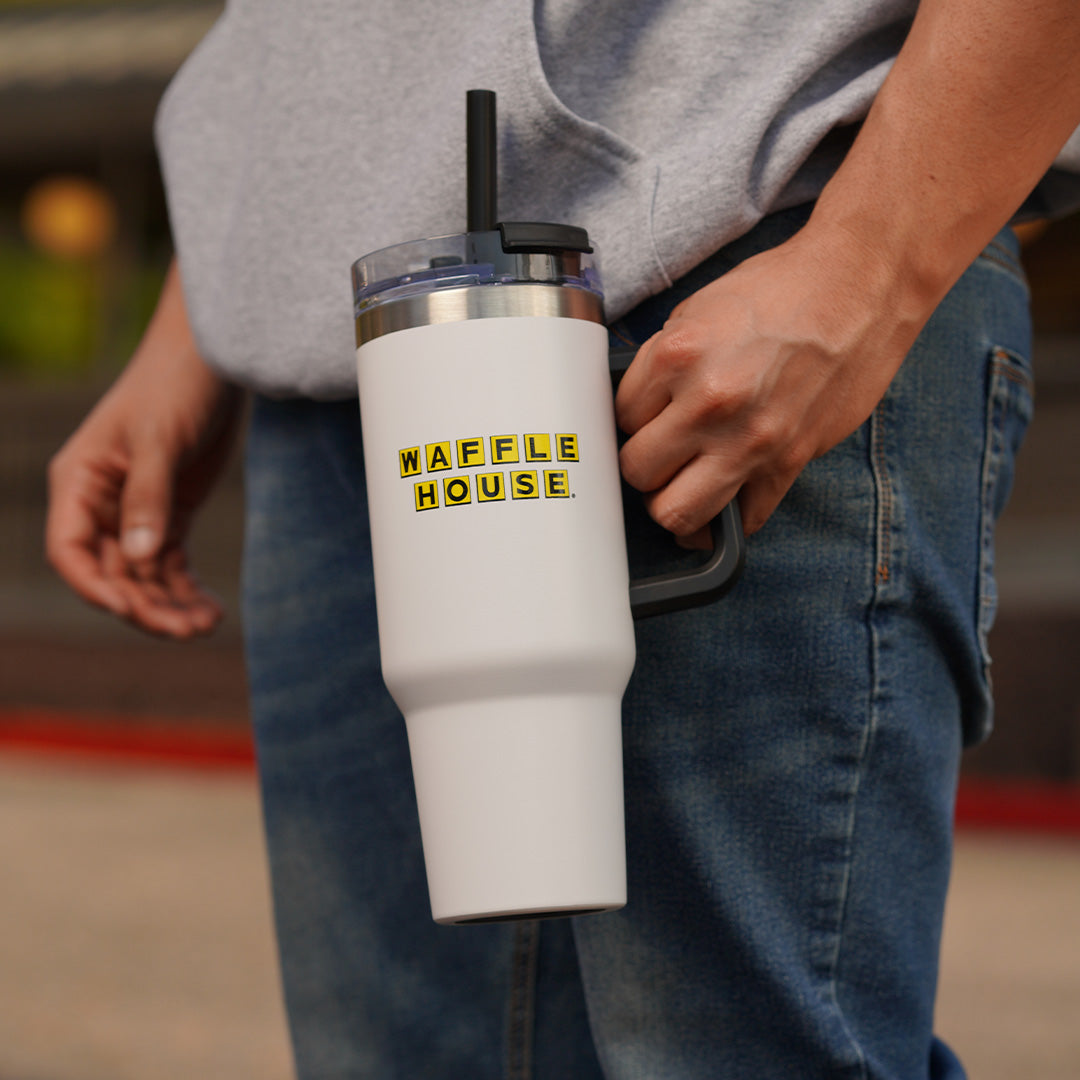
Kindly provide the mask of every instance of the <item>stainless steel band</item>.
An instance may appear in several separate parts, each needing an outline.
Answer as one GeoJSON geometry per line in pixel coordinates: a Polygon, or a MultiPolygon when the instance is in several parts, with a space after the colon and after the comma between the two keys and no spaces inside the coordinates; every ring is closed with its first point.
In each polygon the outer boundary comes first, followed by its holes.
{"type": "Polygon", "coordinates": [[[392,332],[419,326],[481,318],[540,316],[576,318],[603,323],[602,301],[598,295],[586,289],[539,283],[475,285],[431,291],[374,305],[356,318],[356,346],[392,332]]]}

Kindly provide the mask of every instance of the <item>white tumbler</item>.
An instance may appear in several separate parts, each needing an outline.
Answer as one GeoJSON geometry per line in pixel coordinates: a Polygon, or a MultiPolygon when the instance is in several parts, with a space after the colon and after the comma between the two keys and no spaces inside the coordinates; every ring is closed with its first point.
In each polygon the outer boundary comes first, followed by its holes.
{"type": "Polygon", "coordinates": [[[611,910],[625,904],[620,704],[635,658],[606,333],[584,253],[508,255],[517,277],[493,279],[494,267],[475,251],[477,237],[462,235],[400,246],[359,261],[358,370],[383,675],[407,722],[433,915],[441,923],[611,910]],[[559,281],[522,278],[538,262],[559,281]],[[399,273],[383,277],[386,262],[396,263],[399,273]]]}
{"type": "MultiPolygon", "coordinates": [[[[600,288],[585,231],[568,226],[513,223],[473,228],[468,233],[402,244],[366,256],[353,265],[359,390],[383,676],[406,720],[433,916],[440,923],[467,923],[610,911],[626,904],[620,711],[635,652],[608,352],[600,288]]],[[[717,555],[701,572],[642,583],[640,613],[707,600],[723,591],[741,559],[737,523],[726,532],[717,555]]]]}

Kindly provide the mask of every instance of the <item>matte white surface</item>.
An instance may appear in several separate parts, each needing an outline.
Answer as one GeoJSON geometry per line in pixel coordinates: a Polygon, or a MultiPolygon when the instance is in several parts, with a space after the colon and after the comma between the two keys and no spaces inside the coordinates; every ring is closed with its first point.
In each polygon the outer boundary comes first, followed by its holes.
{"type": "Polygon", "coordinates": [[[613,906],[624,900],[619,703],[633,666],[634,646],[606,333],[601,325],[572,318],[482,318],[398,331],[366,343],[357,352],[382,664],[385,681],[409,723],[433,907],[439,919],[564,905],[613,906]],[[559,497],[512,498],[512,472],[534,472],[541,487],[545,470],[557,472],[559,497]],[[526,437],[549,436],[552,461],[526,461],[526,437]],[[479,477],[501,474],[507,497],[481,502],[479,477]],[[518,462],[496,463],[492,437],[515,436],[518,462]],[[462,463],[457,442],[482,439],[484,465],[462,463]],[[449,468],[430,471],[426,447],[449,442],[449,468]],[[418,511],[415,484],[437,484],[439,505],[418,511]],[[458,505],[446,504],[446,480],[470,483],[470,499],[458,505]],[[578,460],[558,460],[557,436],[574,435],[578,460]],[[403,477],[400,454],[417,447],[421,472],[403,477]],[[526,852],[511,858],[514,844],[526,852]]]}
{"type": "Polygon", "coordinates": [[[504,914],[574,909],[614,909],[626,903],[620,694],[535,696],[468,702],[421,711],[407,720],[433,916],[438,922],[504,914]]]}

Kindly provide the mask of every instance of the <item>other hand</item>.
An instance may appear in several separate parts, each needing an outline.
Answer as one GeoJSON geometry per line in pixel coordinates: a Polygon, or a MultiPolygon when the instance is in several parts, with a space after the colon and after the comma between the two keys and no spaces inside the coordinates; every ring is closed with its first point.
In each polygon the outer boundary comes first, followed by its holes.
{"type": "Polygon", "coordinates": [[[53,567],[78,595],[150,632],[183,639],[213,631],[223,615],[219,602],[199,584],[188,565],[185,543],[192,517],[213,485],[228,458],[240,410],[241,394],[211,371],[200,358],[191,339],[174,268],[148,333],[127,369],[53,459],[49,469],[49,506],[46,528],[46,554],[53,567]]]}

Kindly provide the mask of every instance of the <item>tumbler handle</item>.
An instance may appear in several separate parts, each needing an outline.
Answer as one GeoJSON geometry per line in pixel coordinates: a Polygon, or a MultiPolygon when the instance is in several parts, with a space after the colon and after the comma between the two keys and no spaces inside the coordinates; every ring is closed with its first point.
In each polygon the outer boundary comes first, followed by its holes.
{"type": "MultiPolygon", "coordinates": [[[[710,524],[714,548],[706,563],[685,571],[677,571],[630,581],[631,612],[635,619],[705,605],[721,598],[735,583],[745,562],[745,544],[737,501],[733,499],[710,524]]],[[[609,368],[616,383],[629,366],[636,352],[633,348],[618,348],[609,351],[609,368]]]]}

